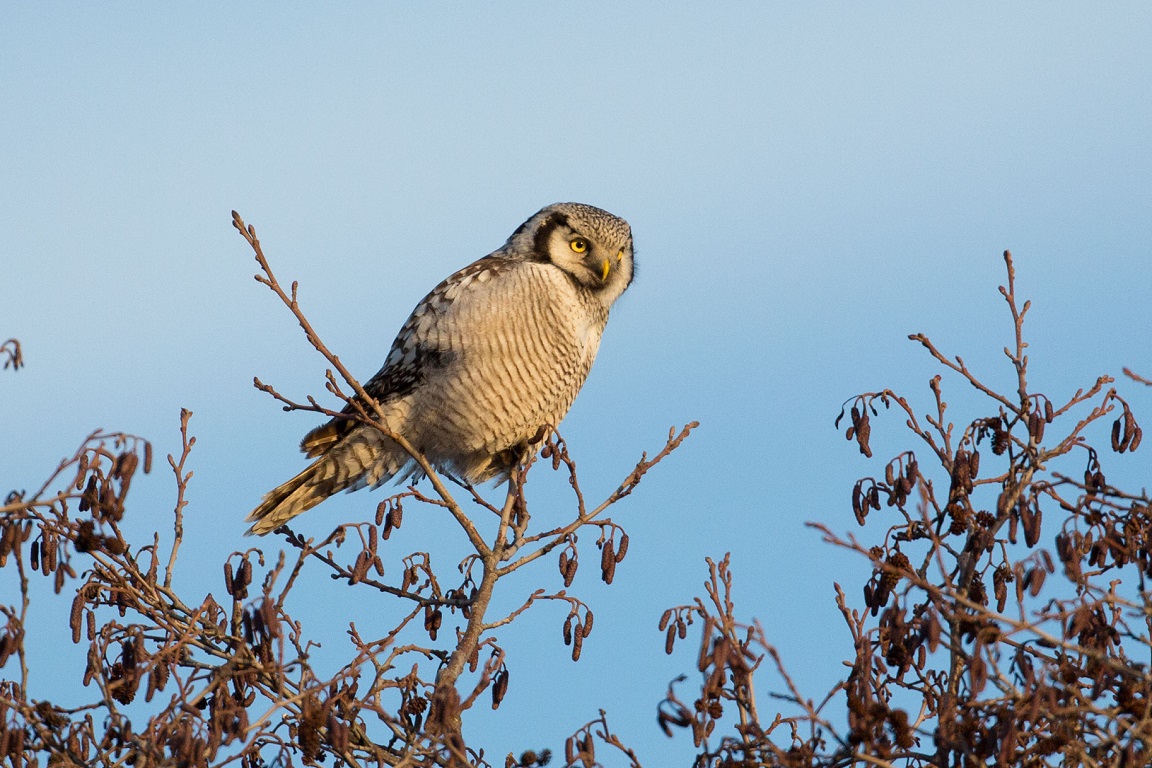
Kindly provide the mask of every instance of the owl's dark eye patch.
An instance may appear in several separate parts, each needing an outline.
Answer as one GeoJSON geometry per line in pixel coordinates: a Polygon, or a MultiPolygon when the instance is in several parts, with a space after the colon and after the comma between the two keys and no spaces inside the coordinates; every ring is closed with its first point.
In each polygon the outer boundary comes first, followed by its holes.
{"type": "Polygon", "coordinates": [[[551,260],[549,254],[549,246],[552,235],[559,227],[569,228],[569,219],[566,214],[559,212],[551,212],[541,223],[533,239],[533,247],[532,260],[547,262],[551,260]]]}

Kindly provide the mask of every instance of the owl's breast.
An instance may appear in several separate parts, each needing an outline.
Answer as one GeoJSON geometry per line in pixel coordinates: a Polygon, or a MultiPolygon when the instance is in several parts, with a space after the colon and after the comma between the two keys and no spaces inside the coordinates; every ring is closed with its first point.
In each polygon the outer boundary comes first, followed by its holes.
{"type": "Polygon", "coordinates": [[[474,281],[454,297],[450,307],[425,334],[425,342],[452,354],[444,356],[444,367],[420,387],[413,412],[434,453],[497,451],[531,438],[542,425],[557,425],[569,409],[587,376],[597,352],[607,315],[581,297],[568,278],[548,265],[523,263],[486,281],[474,281]]]}

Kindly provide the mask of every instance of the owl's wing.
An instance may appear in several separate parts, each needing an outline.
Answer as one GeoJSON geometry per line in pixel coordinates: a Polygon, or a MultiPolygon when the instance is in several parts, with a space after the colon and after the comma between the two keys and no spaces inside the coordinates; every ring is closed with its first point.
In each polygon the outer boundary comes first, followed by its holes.
{"type": "MultiPolygon", "coordinates": [[[[499,274],[514,267],[515,262],[490,254],[452,274],[431,291],[415,308],[400,330],[381,369],[364,384],[364,391],[382,405],[411,393],[437,371],[443,369],[453,358],[455,353],[436,342],[441,339],[455,334],[444,332],[460,314],[463,305],[485,301],[486,292],[483,287],[499,274]]],[[[301,449],[311,458],[323,454],[338,442],[356,426],[355,419],[339,416],[310,431],[301,442],[301,449]]],[[[355,405],[349,404],[341,412],[350,416],[356,413],[355,405]]]]}

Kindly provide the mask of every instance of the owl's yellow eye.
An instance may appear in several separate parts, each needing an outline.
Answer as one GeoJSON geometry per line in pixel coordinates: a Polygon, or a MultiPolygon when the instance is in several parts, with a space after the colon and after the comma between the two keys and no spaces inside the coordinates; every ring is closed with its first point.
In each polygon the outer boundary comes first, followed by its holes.
{"type": "Polygon", "coordinates": [[[617,259],[618,263],[622,261],[624,255],[624,251],[620,250],[618,254],[617,259]]]}
{"type": "Polygon", "coordinates": [[[570,240],[570,248],[576,253],[584,253],[588,250],[589,244],[587,240],[583,238],[578,237],[570,240]]]}

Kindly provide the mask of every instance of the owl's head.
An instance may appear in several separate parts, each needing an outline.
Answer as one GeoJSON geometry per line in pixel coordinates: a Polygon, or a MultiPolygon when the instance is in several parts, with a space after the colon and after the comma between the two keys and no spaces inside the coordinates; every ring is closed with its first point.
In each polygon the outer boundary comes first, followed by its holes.
{"type": "Polygon", "coordinates": [[[532,260],[550,263],[569,274],[572,279],[595,295],[606,306],[610,306],[630,284],[634,274],[633,245],[630,227],[626,221],[599,208],[579,203],[557,203],[544,208],[519,227],[509,240],[507,247],[515,254],[525,255],[532,260]]]}

